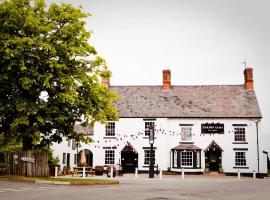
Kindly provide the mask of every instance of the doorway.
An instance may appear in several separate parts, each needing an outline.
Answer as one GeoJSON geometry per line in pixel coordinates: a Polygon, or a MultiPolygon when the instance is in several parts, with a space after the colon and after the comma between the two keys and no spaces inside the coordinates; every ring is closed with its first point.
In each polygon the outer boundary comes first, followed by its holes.
{"type": "MultiPolygon", "coordinates": [[[[86,149],[84,149],[85,159],[87,166],[92,167],[93,167],[93,154],[90,150],[86,149]]],[[[82,154],[82,151],[79,152],[79,157],[78,161],[80,162],[82,154]]]]}
{"type": "Polygon", "coordinates": [[[212,141],[209,146],[205,149],[205,167],[209,169],[209,171],[220,171],[222,168],[222,151],[223,151],[219,145],[214,141],[212,141]]]}
{"type": "Polygon", "coordinates": [[[221,152],[215,151],[210,151],[206,153],[205,152],[206,162],[207,163],[209,167],[209,171],[218,171],[220,166],[221,166],[221,152]]]}
{"type": "Polygon", "coordinates": [[[128,142],[126,146],[125,146],[121,152],[121,164],[123,172],[124,173],[134,173],[136,168],[138,167],[138,155],[137,151],[133,148],[131,144],[128,142]]]}

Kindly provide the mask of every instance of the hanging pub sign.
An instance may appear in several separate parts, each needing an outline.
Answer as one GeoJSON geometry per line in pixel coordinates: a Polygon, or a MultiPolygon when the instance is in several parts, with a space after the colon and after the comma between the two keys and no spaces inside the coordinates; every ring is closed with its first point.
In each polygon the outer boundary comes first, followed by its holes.
{"type": "Polygon", "coordinates": [[[201,134],[224,134],[224,124],[216,123],[204,123],[206,124],[201,124],[201,134]]]}

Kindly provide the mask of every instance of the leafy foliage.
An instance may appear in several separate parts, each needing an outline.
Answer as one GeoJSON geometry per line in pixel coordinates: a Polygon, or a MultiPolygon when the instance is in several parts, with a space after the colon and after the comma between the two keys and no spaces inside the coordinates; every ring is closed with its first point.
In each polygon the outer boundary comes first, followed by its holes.
{"type": "Polygon", "coordinates": [[[12,139],[23,142],[23,149],[31,149],[34,145],[47,146],[53,142],[61,142],[63,136],[79,140],[90,141],[84,135],[74,133],[74,123],[80,123],[84,125],[89,123],[93,124],[97,121],[117,120],[116,109],[112,107],[111,102],[117,99],[116,95],[100,83],[101,78],[109,78],[111,74],[108,70],[105,61],[97,53],[94,47],[89,44],[90,32],[86,31],[84,19],[90,15],[83,12],[82,8],[75,8],[71,5],[63,3],[59,5],[52,3],[48,8],[43,0],[3,0],[0,5],[0,111],[0,134],[4,135],[7,140],[12,139]]]}

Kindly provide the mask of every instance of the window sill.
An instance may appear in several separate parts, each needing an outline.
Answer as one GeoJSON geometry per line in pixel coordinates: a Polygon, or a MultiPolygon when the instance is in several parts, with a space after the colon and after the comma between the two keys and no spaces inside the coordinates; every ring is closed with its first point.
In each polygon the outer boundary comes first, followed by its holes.
{"type": "Polygon", "coordinates": [[[231,144],[248,144],[248,142],[242,142],[238,141],[240,142],[236,141],[231,144]]]}
{"type": "MultiPolygon", "coordinates": [[[[149,141],[149,136],[144,136],[143,139],[148,139],[149,141]]],[[[153,138],[156,139],[156,137],[153,138]]]]}
{"type": "MultiPolygon", "coordinates": [[[[143,165],[145,166],[141,166],[144,168],[149,168],[149,165],[143,165]]],[[[157,165],[154,165],[154,168],[157,168],[157,165]]]]}
{"type": "Polygon", "coordinates": [[[249,169],[249,167],[247,166],[234,166],[233,169],[249,169]]]}
{"type": "Polygon", "coordinates": [[[116,139],[116,136],[106,136],[104,137],[102,138],[104,139],[116,139]]]}

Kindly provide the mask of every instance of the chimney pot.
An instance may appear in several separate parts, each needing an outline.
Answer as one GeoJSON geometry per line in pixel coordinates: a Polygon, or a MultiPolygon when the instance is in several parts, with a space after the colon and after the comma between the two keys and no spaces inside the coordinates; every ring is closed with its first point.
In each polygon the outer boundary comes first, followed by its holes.
{"type": "Polygon", "coordinates": [[[168,69],[164,69],[163,72],[163,90],[170,90],[171,88],[171,71],[168,69]]]}
{"type": "Polygon", "coordinates": [[[253,68],[246,68],[244,71],[245,84],[244,85],[246,90],[252,90],[254,89],[253,80],[253,68]]]}

